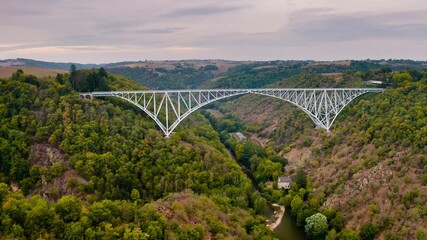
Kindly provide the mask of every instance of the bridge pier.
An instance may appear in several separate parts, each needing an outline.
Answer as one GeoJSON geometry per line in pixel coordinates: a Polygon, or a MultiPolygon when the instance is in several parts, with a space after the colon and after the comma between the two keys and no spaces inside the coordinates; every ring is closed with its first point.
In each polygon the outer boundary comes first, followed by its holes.
{"type": "Polygon", "coordinates": [[[92,93],[80,93],[80,95],[79,93],[80,97],[82,100],[87,99],[93,100],[94,97],[92,93]]]}

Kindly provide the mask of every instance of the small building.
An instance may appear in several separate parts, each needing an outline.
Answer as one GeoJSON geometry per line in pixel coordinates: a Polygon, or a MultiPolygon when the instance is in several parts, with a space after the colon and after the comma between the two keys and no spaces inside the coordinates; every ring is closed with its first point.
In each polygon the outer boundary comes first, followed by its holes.
{"type": "Polygon", "coordinates": [[[366,82],[370,84],[379,85],[383,84],[383,82],[382,81],[374,80],[367,80],[366,82]]]}
{"type": "Polygon", "coordinates": [[[232,133],[232,135],[236,140],[240,142],[241,141],[243,141],[247,139],[245,135],[240,132],[234,132],[236,133],[232,133]]]}
{"type": "Polygon", "coordinates": [[[278,188],[281,189],[290,189],[291,186],[293,182],[292,178],[288,176],[280,176],[282,177],[278,177],[278,188]]]}

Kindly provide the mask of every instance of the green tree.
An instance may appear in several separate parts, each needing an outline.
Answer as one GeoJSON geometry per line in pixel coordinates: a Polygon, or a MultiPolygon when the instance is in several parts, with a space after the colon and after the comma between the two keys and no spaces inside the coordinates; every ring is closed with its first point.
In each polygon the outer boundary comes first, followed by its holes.
{"type": "Polygon", "coordinates": [[[15,223],[21,226],[24,226],[24,222],[25,222],[27,217],[29,206],[26,200],[22,194],[20,193],[11,193],[6,196],[6,198],[3,203],[2,208],[3,213],[12,220],[12,223],[15,223]]]}
{"type": "Polygon", "coordinates": [[[309,239],[324,239],[326,235],[328,232],[328,225],[326,216],[320,213],[316,213],[306,219],[305,231],[309,239]]]}
{"type": "Polygon", "coordinates": [[[101,202],[97,202],[93,203],[91,207],[89,209],[88,216],[91,221],[96,225],[97,225],[102,222],[107,222],[111,220],[113,216],[113,213],[110,208],[112,205],[112,201],[108,200],[104,200],[101,202]]]}
{"type": "Polygon", "coordinates": [[[344,226],[344,218],[338,213],[337,212],[335,216],[330,222],[330,226],[338,231],[341,231],[344,226]]]}
{"type": "Polygon", "coordinates": [[[73,63],[70,68],[70,77],[69,77],[71,85],[72,85],[73,89],[76,89],[77,74],[77,70],[75,65],[73,63]]]}
{"type": "Polygon", "coordinates": [[[72,240],[73,239],[83,239],[84,237],[84,229],[81,223],[79,222],[73,222],[66,224],[66,225],[64,233],[64,238],[72,240]]]}
{"type": "Polygon", "coordinates": [[[206,71],[211,71],[218,70],[218,67],[215,65],[209,64],[205,66],[200,68],[203,70],[206,71]]]}
{"type": "Polygon", "coordinates": [[[60,84],[64,84],[64,82],[63,75],[59,73],[58,73],[56,77],[56,81],[60,84]]]}
{"type": "Polygon", "coordinates": [[[278,176],[281,175],[282,171],[282,167],[280,163],[275,163],[268,159],[263,159],[259,164],[254,173],[256,179],[260,182],[264,182],[268,180],[272,180],[277,179],[278,176]]]}
{"type": "Polygon", "coordinates": [[[36,195],[31,198],[30,201],[29,211],[28,211],[26,220],[24,226],[25,232],[29,234],[26,235],[40,235],[42,232],[50,229],[52,225],[52,221],[54,217],[53,209],[49,207],[47,201],[40,196],[36,195]]]}
{"type": "Polygon", "coordinates": [[[359,232],[360,237],[364,240],[371,240],[375,239],[375,237],[379,230],[378,229],[374,224],[369,222],[370,223],[367,223],[363,224],[360,230],[360,234],[359,232]]]}
{"type": "Polygon", "coordinates": [[[262,197],[258,197],[254,202],[254,208],[255,212],[259,214],[263,214],[267,208],[267,203],[266,199],[262,197]]]}
{"type": "Polygon", "coordinates": [[[138,227],[137,227],[133,229],[126,228],[123,235],[123,239],[126,240],[144,240],[148,239],[149,235],[146,233],[142,232],[140,228],[138,227]]]}
{"type": "Polygon", "coordinates": [[[97,72],[99,72],[99,76],[102,78],[107,76],[107,74],[106,70],[102,67],[98,69],[100,70],[97,72]]]}
{"type": "Polygon", "coordinates": [[[24,74],[23,70],[21,69],[17,69],[17,70],[16,72],[12,74],[12,78],[10,79],[15,80],[20,80],[21,78],[24,74]]]}
{"type": "Polygon", "coordinates": [[[338,240],[360,240],[358,233],[352,230],[346,229],[345,229],[339,233],[338,236],[338,240]]]}
{"type": "Polygon", "coordinates": [[[325,238],[325,240],[336,240],[337,238],[337,233],[335,229],[333,229],[329,231],[325,238]]]}
{"type": "Polygon", "coordinates": [[[73,196],[64,196],[59,200],[55,206],[55,211],[60,217],[64,222],[78,221],[80,219],[82,210],[82,205],[81,200],[73,196]]]}
{"type": "Polygon", "coordinates": [[[140,194],[138,190],[136,189],[132,189],[131,194],[131,199],[135,201],[138,201],[140,198],[140,194]]]}
{"type": "Polygon", "coordinates": [[[0,183],[0,206],[2,205],[3,201],[10,192],[9,186],[8,185],[4,183],[0,183]]]}
{"type": "Polygon", "coordinates": [[[303,207],[303,202],[301,198],[297,195],[292,199],[291,204],[291,214],[294,219],[296,219],[300,211],[302,211],[303,207]]]}
{"type": "Polygon", "coordinates": [[[401,85],[408,82],[412,81],[412,77],[409,72],[403,72],[399,73],[396,73],[392,75],[393,80],[396,84],[401,85]]]}
{"type": "Polygon", "coordinates": [[[305,224],[305,220],[309,217],[319,212],[318,211],[318,210],[319,209],[308,206],[304,206],[298,213],[296,220],[297,227],[298,226],[304,226],[305,224]]]}
{"type": "Polygon", "coordinates": [[[222,223],[219,219],[213,217],[209,217],[207,218],[210,231],[213,235],[219,234],[220,233],[224,234],[227,230],[227,226],[222,223]]]}
{"type": "Polygon", "coordinates": [[[298,168],[296,174],[295,178],[295,182],[296,182],[299,188],[306,188],[307,184],[307,177],[305,171],[304,172],[303,168],[298,168]]]}
{"type": "Polygon", "coordinates": [[[12,227],[10,237],[13,239],[24,239],[25,237],[24,233],[24,229],[19,225],[18,224],[14,224],[12,227]]]}

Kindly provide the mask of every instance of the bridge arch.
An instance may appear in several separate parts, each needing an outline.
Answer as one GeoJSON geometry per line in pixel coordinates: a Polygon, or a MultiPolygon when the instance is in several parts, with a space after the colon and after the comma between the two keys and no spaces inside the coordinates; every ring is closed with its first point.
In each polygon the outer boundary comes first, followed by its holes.
{"type": "Polygon", "coordinates": [[[316,125],[329,131],[329,130],[339,113],[343,110],[346,105],[359,96],[371,92],[382,92],[384,89],[372,88],[327,88],[321,89],[309,88],[305,89],[301,88],[289,88],[285,89],[223,89],[201,90],[175,90],[153,91],[127,91],[81,93],[80,96],[89,97],[106,97],[111,96],[123,99],[133,104],[142,110],[153,119],[166,136],[169,136],[178,125],[182,121],[193,112],[202,107],[212,102],[231,97],[250,93],[272,97],[286,101],[298,107],[308,115],[316,125]]]}

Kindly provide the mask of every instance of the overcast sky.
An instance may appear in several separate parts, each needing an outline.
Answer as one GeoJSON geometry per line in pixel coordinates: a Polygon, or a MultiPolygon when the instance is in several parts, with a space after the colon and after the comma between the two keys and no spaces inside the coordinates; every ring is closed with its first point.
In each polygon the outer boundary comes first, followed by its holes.
{"type": "Polygon", "coordinates": [[[0,0],[0,59],[23,57],[51,61],[59,61],[89,63],[103,63],[130,60],[199,59],[220,59],[241,60],[310,59],[319,60],[403,58],[408,59],[427,60],[427,0],[249,0],[116,0],[0,0]]]}

